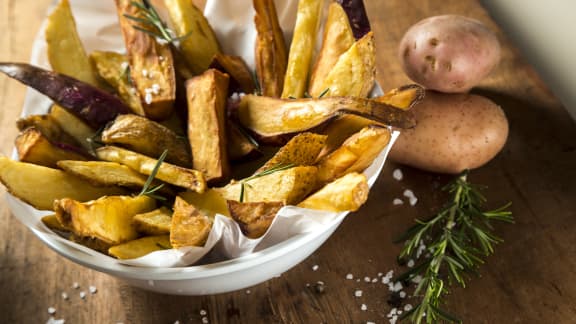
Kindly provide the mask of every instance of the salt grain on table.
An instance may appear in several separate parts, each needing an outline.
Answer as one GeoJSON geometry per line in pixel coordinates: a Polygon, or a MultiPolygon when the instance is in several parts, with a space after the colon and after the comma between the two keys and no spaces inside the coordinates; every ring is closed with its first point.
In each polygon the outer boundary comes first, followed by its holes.
{"type": "Polygon", "coordinates": [[[401,181],[403,178],[403,174],[401,170],[399,169],[395,169],[393,172],[393,178],[398,181],[401,181]]]}

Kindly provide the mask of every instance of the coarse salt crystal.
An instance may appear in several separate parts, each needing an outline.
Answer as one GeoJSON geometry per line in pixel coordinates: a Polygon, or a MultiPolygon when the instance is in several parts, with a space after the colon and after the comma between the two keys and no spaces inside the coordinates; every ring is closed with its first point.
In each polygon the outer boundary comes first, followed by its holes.
{"type": "Polygon", "coordinates": [[[367,309],[367,305],[366,304],[362,304],[361,306],[361,310],[364,311],[368,310],[367,309]]]}
{"type": "Polygon", "coordinates": [[[412,310],[413,306],[410,304],[406,304],[404,307],[404,311],[408,311],[412,310]]]}
{"type": "Polygon", "coordinates": [[[148,92],[145,95],[145,99],[144,97],[146,104],[151,104],[152,100],[152,94],[148,92]]]}
{"type": "Polygon", "coordinates": [[[177,320],[173,323],[176,324],[180,324],[179,320],[177,320]]]}
{"type": "Polygon", "coordinates": [[[97,288],[94,286],[89,286],[89,291],[91,294],[95,294],[97,292],[97,288]]]}
{"type": "Polygon", "coordinates": [[[79,295],[81,299],[85,299],[86,295],[87,294],[83,291],[82,290],[79,294],[79,295]]]}
{"type": "Polygon", "coordinates": [[[382,271],[381,273],[380,271],[377,275],[378,277],[382,277],[383,275],[382,271]]]}
{"type": "Polygon", "coordinates": [[[121,69],[123,70],[127,69],[129,65],[128,66],[128,62],[122,62],[121,65],[121,69]]]}
{"type": "Polygon", "coordinates": [[[370,282],[371,280],[371,278],[369,277],[364,277],[364,281],[366,282],[370,282]]]}
{"type": "Polygon", "coordinates": [[[74,282],[72,286],[74,289],[78,289],[80,287],[78,282],[74,282]]]}
{"type": "Polygon", "coordinates": [[[351,280],[353,279],[353,275],[351,274],[347,274],[346,277],[346,279],[351,280]]]}
{"type": "Polygon", "coordinates": [[[401,282],[397,282],[393,284],[391,284],[389,285],[389,289],[394,292],[398,292],[402,290],[403,288],[402,284],[401,282]]]}
{"type": "Polygon", "coordinates": [[[374,283],[378,282],[378,278],[373,278],[372,281],[372,283],[374,283]]]}
{"type": "Polygon", "coordinates": [[[207,315],[207,311],[203,309],[201,310],[200,311],[200,315],[203,316],[207,315]]]}
{"type": "Polygon", "coordinates": [[[66,292],[62,292],[61,297],[63,298],[61,299],[68,300],[69,297],[67,293],[66,292]]]}
{"type": "Polygon", "coordinates": [[[422,279],[422,276],[420,275],[418,275],[414,277],[410,280],[415,283],[420,283],[422,279]]]}
{"type": "Polygon", "coordinates": [[[48,309],[48,313],[51,314],[51,315],[56,313],[56,309],[53,307],[49,307],[48,309]]]}
{"type": "Polygon", "coordinates": [[[403,200],[399,199],[400,198],[395,198],[393,201],[393,205],[402,205],[404,204],[403,200]]]}
{"type": "Polygon", "coordinates": [[[356,298],[357,297],[362,297],[363,292],[361,291],[363,290],[356,290],[354,294],[356,298]]]}
{"type": "Polygon", "coordinates": [[[401,170],[399,169],[395,169],[393,172],[393,178],[398,181],[401,181],[403,178],[403,174],[401,170]]]}
{"type": "Polygon", "coordinates": [[[209,321],[207,317],[203,317],[202,319],[202,323],[206,324],[210,322],[209,321]]]}
{"type": "Polygon", "coordinates": [[[405,298],[407,294],[405,293],[407,292],[402,291],[401,290],[399,294],[400,298],[405,298]]]}
{"type": "Polygon", "coordinates": [[[65,320],[63,319],[56,319],[52,317],[50,317],[48,321],[47,320],[46,324],[64,324],[65,322],[65,320]]]}
{"type": "Polygon", "coordinates": [[[414,267],[415,263],[414,260],[410,259],[407,263],[407,266],[410,268],[414,267]]]}
{"type": "Polygon", "coordinates": [[[313,271],[317,271],[319,267],[318,265],[314,265],[312,268],[313,271]]]}
{"type": "Polygon", "coordinates": [[[142,69],[142,73],[141,71],[143,77],[147,77],[148,75],[148,70],[146,69],[142,69]]]}
{"type": "Polygon", "coordinates": [[[251,290],[248,289],[248,291],[247,289],[245,293],[247,294],[251,294],[251,290]]]}
{"type": "Polygon", "coordinates": [[[160,86],[158,84],[154,83],[152,86],[152,92],[157,95],[159,94],[160,86]]]}
{"type": "Polygon", "coordinates": [[[375,322],[369,321],[367,322],[365,323],[367,324],[377,324],[375,322]]]}
{"type": "Polygon", "coordinates": [[[409,199],[409,202],[411,206],[414,206],[417,202],[418,200],[414,194],[414,193],[412,190],[408,189],[406,189],[403,194],[403,195],[409,199]]]}

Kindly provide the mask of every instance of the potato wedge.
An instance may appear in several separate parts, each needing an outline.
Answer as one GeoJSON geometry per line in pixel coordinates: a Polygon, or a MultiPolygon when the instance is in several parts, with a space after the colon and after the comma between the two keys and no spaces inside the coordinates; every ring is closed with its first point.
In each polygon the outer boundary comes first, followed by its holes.
{"type": "Polygon", "coordinates": [[[57,162],[61,160],[88,160],[88,154],[84,152],[80,148],[63,143],[51,143],[38,129],[31,127],[26,129],[17,136],[15,143],[19,158],[19,161],[36,164],[53,168],[57,168],[57,162]]]}
{"type": "Polygon", "coordinates": [[[229,217],[230,216],[226,201],[223,197],[221,193],[215,189],[209,188],[203,193],[199,193],[192,191],[187,191],[179,193],[178,196],[183,199],[189,204],[194,205],[198,209],[204,214],[210,217],[214,217],[217,214],[223,215],[229,217]]]}
{"type": "Polygon", "coordinates": [[[137,232],[147,235],[162,235],[170,233],[170,229],[172,217],[172,211],[163,206],[159,208],[146,213],[136,214],[133,218],[133,225],[137,232]]]}
{"type": "Polygon", "coordinates": [[[220,46],[213,30],[208,21],[204,16],[201,10],[196,7],[192,1],[186,0],[165,0],[164,2],[168,12],[173,29],[178,37],[187,36],[180,40],[180,47],[192,70],[196,74],[201,74],[207,69],[211,62],[214,55],[220,52],[220,46]]]}
{"type": "Polygon", "coordinates": [[[93,147],[92,139],[96,132],[96,131],[73,114],[67,110],[57,105],[53,105],[50,109],[49,114],[63,130],[65,132],[71,136],[85,149],[91,151],[93,147]]]}
{"type": "Polygon", "coordinates": [[[247,237],[255,239],[263,235],[269,228],[277,213],[284,205],[282,202],[245,202],[243,203],[232,200],[227,201],[231,217],[238,223],[242,231],[247,237]]]}
{"type": "Polygon", "coordinates": [[[415,84],[409,84],[387,91],[384,95],[374,98],[375,101],[382,102],[396,107],[400,109],[409,110],[415,105],[423,100],[425,95],[425,91],[423,87],[419,85],[415,84]]]}
{"type": "Polygon", "coordinates": [[[30,127],[34,127],[36,129],[50,141],[53,142],[59,142],[77,146],[80,144],[73,137],[63,130],[53,116],[46,114],[41,115],[31,115],[19,118],[16,123],[19,130],[22,131],[30,127]]]}
{"type": "Polygon", "coordinates": [[[274,156],[270,159],[261,167],[255,172],[258,173],[282,164],[292,164],[295,166],[301,166],[312,165],[315,163],[319,153],[323,148],[327,138],[326,136],[309,132],[304,132],[295,136],[286,144],[279,149],[274,156]]]}
{"type": "Polygon", "coordinates": [[[364,128],[357,133],[348,138],[341,146],[330,154],[322,158],[318,163],[318,179],[320,183],[328,183],[350,172],[360,172],[367,168],[378,155],[389,143],[391,136],[390,131],[384,127],[371,125],[364,128]]]}
{"type": "MultiPolygon", "coordinates": [[[[204,192],[206,188],[206,182],[203,173],[199,171],[180,167],[169,163],[163,162],[159,167],[156,175],[156,179],[181,187],[200,192],[204,192]]],[[[146,175],[150,175],[157,164],[157,160],[138,153],[114,146],[104,146],[96,150],[97,157],[106,161],[117,162],[125,165],[138,172],[146,175]]]]}
{"type": "Polygon", "coordinates": [[[368,198],[369,188],[366,177],[362,173],[351,172],[327,184],[322,188],[308,197],[297,205],[299,207],[335,212],[350,211],[355,211],[363,205],[368,198]]]}
{"type": "Polygon", "coordinates": [[[242,202],[250,202],[273,201],[280,202],[291,205],[298,203],[316,186],[316,178],[317,168],[313,166],[297,166],[291,168],[266,174],[261,176],[257,175],[237,181],[231,183],[224,187],[213,189],[221,194],[224,199],[229,200],[234,200],[242,202]]]}
{"type": "Polygon", "coordinates": [[[218,53],[214,55],[214,56],[209,68],[213,68],[229,75],[230,77],[230,84],[228,93],[231,94],[235,92],[254,93],[255,87],[253,76],[251,72],[243,58],[239,56],[235,56],[218,53]]]}
{"type": "Polygon", "coordinates": [[[139,19],[143,19],[143,14],[137,7],[133,5],[131,0],[115,0],[121,29],[126,47],[130,69],[130,74],[141,100],[146,116],[155,120],[163,120],[172,114],[176,91],[176,82],[172,53],[169,44],[161,44],[152,36],[133,27],[146,29],[150,27],[131,19],[127,18],[126,15],[139,19]]]}
{"type": "Polygon", "coordinates": [[[283,32],[279,23],[275,5],[273,0],[254,0],[253,5],[256,13],[254,20],[257,33],[255,49],[255,58],[256,72],[260,89],[261,95],[272,97],[280,97],[282,94],[288,59],[288,52],[283,32]]]}
{"type": "Polygon", "coordinates": [[[108,254],[118,259],[122,260],[139,258],[153,252],[161,250],[169,249],[171,248],[169,235],[159,235],[155,236],[150,236],[144,237],[113,246],[108,249],[108,254]]]}
{"type": "Polygon", "coordinates": [[[228,75],[214,69],[210,69],[202,74],[187,81],[186,87],[188,106],[188,138],[191,146],[193,168],[203,172],[207,181],[212,184],[221,182],[229,177],[231,172],[229,162],[227,148],[226,113],[226,102],[229,79],[228,75]]]}
{"type": "MultiPolygon", "coordinates": [[[[148,177],[131,169],[125,165],[116,162],[98,161],[86,161],[62,160],[57,162],[58,167],[62,169],[68,173],[72,174],[89,182],[95,186],[117,186],[126,187],[135,190],[140,191],[146,183],[148,177]]],[[[171,196],[175,194],[171,188],[167,186],[163,186],[159,191],[160,194],[171,196]]],[[[154,180],[151,184],[151,188],[160,185],[160,181],[154,180]]]]}
{"type": "Polygon", "coordinates": [[[288,57],[288,61],[287,65],[282,94],[281,98],[302,98],[307,88],[308,78],[317,35],[319,26],[320,18],[322,15],[323,0],[299,0],[298,5],[296,23],[288,57]]]}
{"type": "Polygon", "coordinates": [[[54,213],[50,215],[42,216],[41,220],[44,225],[50,229],[58,233],[59,234],[64,234],[69,233],[71,229],[62,225],[54,213]]]}
{"type": "Polygon", "coordinates": [[[342,7],[338,2],[332,2],[329,6],[328,12],[324,26],[322,45],[317,57],[316,61],[311,74],[308,92],[312,97],[318,97],[324,90],[322,87],[327,76],[336,64],[341,55],[347,51],[355,42],[354,36],[346,13],[342,7]]]}
{"type": "Polygon", "coordinates": [[[390,126],[401,128],[413,128],[416,123],[412,112],[399,109],[389,105],[364,98],[354,97],[327,97],[312,99],[281,99],[250,95],[246,95],[241,98],[237,113],[240,123],[264,139],[271,137],[308,130],[342,114],[353,114],[360,115],[390,126]]]}
{"type": "Polygon", "coordinates": [[[373,32],[370,32],[354,43],[346,52],[341,55],[336,63],[327,75],[321,85],[310,95],[317,96],[327,88],[325,96],[344,96],[367,97],[374,85],[376,69],[374,37],[373,32]]]}
{"type": "Polygon", "coordinates": [[[97,87],[101,87],[104,84],[98,79],[97,74],[92,65],[77,32],[76,25],[68,0],[60,0],[58,4],[48,18],[45,33],[45,37],[47,44],[47,56],[51,66],[54,71],[73,77],[97,87]]]}
{"type": "Polygon", "coordinates": [[[258,143],[247,135],[246,131],[243,131],[236,123],[229,119],[228,118],[226,122],[227,126],[228,136],[227,140],[228,140],[227,150],[230,161],[240,161],[247,160],[253,157],[257,157],[262,154],[259,148],[258,143]]]}
{"type": "Polygon", "coordinates": [[[81,201],[85,201],[98,198],[107,195],[115,195],[127,193],[126,191],[118,187],[100,187],[94,186],[87,182],[63,171],[33,164],[15,161],[0,155],[0,180],[12,195],[40,210],[52,210],[54,200],[66,197],[81,201]]]}
{"type": "Polygon", "coordinates": [[[138,233],[132,223],[133,217],[137,214],[147,212],[156,208],[156,203],[154,199],[143,195],[137,196],[105,196],[92,201],[82,202],[68,198],[64,198],[54,201],[54,210],[58,219],[62,225],[70,229],[77,235],[81,237],[90,237],[99,239],[108,244],[114,245],[138,238],[138,233]]]}
{"type": "Polygon", "coordinates": [[[118,115],[115,120],[107,125],[101,135],[101,141],[106,144],[113,145],[117,145],[147,156],[157,158],[161,156],[164,150],[167,150],[165,161],[183,167],[189,167],[192,165],[188,141],[183,137],[179,136],[173,131],[159,123],[153,121],[144,117],[132,114],[118,115]]]}
{"type": "Polygon", "coordinates": [[[133,113],[142,116],[146,115],[138,94],[131,80],[128,65],[128,58],[124,55],[119,53],[103,51],[95,51],[90,54],[90,58],[94,64],[98,73],[109,85],[115,89],[118,94],[131,109],[133,113]]]}
{"type": "Polygon", "coordinates": [[[174,205],[174,211],[171,224],[170,233],[170,242],[173,248],[178,248],[186,246],[202,246],[206,241],[212,227],[213,222],[211,218],[205,215],[193,205],[189,204],[181,198],[177,196],[174,205]]]}

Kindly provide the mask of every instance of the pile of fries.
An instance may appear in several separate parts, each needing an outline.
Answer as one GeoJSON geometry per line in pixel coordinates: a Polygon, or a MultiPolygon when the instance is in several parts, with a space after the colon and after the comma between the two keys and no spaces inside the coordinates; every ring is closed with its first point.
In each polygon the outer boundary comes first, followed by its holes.
{"type": "Polygon", "coordinates": [[[279,24],[273,0],[253,0],[257,38],[255,47],[256,69],[251,71],[241,57],[223,53],[213,30],[201,11],[189,0],[140,1],[116,0],[118,16],[127,53],[97,51],[87,54],[78,35],[68,0],[61,0],[48,19],[46,34],[48,56],[52,72],[26,64],[0,63],[0,71],[38,90],[55,101],[48,113],[23,117],[16,123],[21,131],[16,141],[19,162],[0,156],[0,180],[11,194],[39,210],[52,210],[55,214],[43,217],[44,224],[60,235],[119,259],[136,258],[157,250],[204,245],[211,230],[215,215],[220,214],[234,219],[247,237],[258,238],[265,234],[278,211],[285,205],[336,212],[357,210],[367,199],[370,190],[363,172],[389,143],[391,127],[410,128],[416,124],[409,108],[422,99],[423,89],[414,85],[401,87],[376,98],[367,98],[375,83],[375,41],[362,6],[364,18],[363,32],[355,29],[346,0],[331,2],[325,14],[323,0],[300,0],[293,38],[289,49],[279,24]],[[321,39],[315,39],[322,21],[324,28],[321,39]],[[320,51],[314,52],[316,42],[321,42],[320,51]]]}

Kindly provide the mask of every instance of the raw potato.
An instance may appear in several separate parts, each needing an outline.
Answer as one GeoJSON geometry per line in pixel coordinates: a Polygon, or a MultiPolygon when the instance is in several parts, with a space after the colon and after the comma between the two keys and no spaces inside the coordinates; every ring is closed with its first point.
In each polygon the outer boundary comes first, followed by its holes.
{"type": "Polygon", "coordinates": [[[414,129],[403,131],[390,152],[390,159],[397,162],[432,172],[456,174],[466,169],[472,169],[480,167],[489,161],[501,150],[505,143],[508,135],[508,123],[505,115],[501,108],[489,99],[478,95],[466,94],[448,94],[428,91],[423,101],[412,109],[416,116],[418,123],[414,129]]]}
{"type": "Polygon", "coordinates": [[[490,73],[500,60],[500,45],[494,33],[479,21],[458,15],[444,15],[427,18],[412,26],[405,34],[400,43],[398,55],[406,74],[415,82],[429,89],[450,93],[463,93],[475,86],[490,73]]]}

